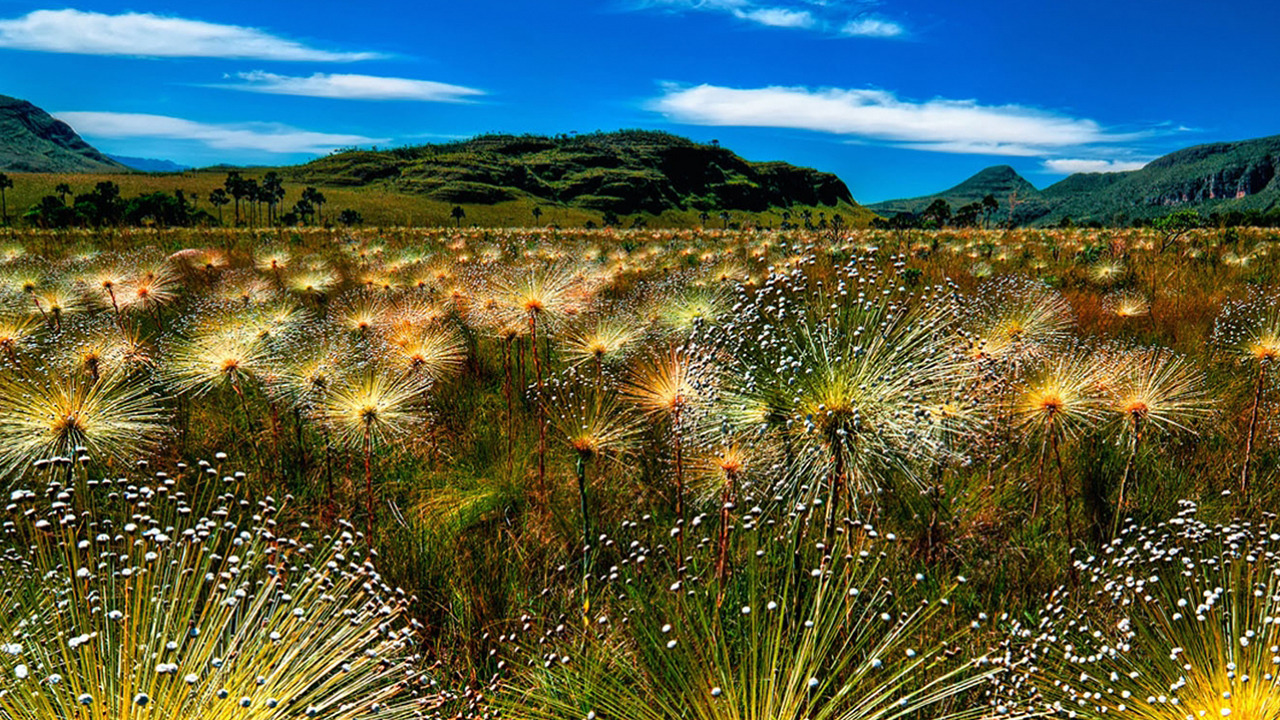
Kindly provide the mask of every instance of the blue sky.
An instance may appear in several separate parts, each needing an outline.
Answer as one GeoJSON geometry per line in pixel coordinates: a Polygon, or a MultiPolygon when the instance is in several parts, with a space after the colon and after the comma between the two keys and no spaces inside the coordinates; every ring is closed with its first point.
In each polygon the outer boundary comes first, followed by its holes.
{"type": "Polygon", "coordinates": [[[969,0],[620,0],[419,2],[259,2],[181,3],[147,0],[56,5],[22,0],[0,0],[0,92],[30,100],[67,121],[100,149],[116,154],[170,159],[187,164],[299,162],[339,146],[417,144],[493,131],[546,133],[639,127],[666,130],[704,141],[714,139],[751,160],[784,160],[837,173],[863,203],[946,188],[989,164],[1009,163],[1042,188],[1073,171],[1128,169],[1173,149],[1197,143],[1280,134],[1280,74],[1275,72],[1275,28],[1280,27],[1280,4],[1262,0],[1212,4],[1187,0],[969,0]]]}

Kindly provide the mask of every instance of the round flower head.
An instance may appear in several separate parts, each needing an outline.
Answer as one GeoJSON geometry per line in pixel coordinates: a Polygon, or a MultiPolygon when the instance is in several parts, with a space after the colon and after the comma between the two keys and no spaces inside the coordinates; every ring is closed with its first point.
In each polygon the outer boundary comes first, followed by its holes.
{"type": "Polygon", "coordinates": [[[86,456],[95,461],[122,460],[153,445],[166,429],[166,414],[144,378],[133,376],[123,366],[102,371],[96,378],[84,373],[69,373],[59,368],[22,370],[0,374],[0,475],[13,474],[34,462],[52,457],[86,456]]]}
{"type": "Polygon", "coordinates": [[[971,357],[1016,363],[1026,358],[1040,356],[1058,350],[1069,337],[1074,318],[1070,305],[1059,293],[1040,282],[1012,275],[983,283],[975,296],[982,299],[974,308],[967,323],[966,335],[971,357]]]}

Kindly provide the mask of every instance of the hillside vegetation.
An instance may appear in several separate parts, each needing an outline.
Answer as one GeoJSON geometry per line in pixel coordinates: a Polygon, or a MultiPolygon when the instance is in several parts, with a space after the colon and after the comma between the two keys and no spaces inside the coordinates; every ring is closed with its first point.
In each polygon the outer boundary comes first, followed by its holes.
{"type": "Polygon", "coordinates": [[[761,213],[772,208],[842,206],[865,217],[870,215],[857,208],[845,184],[834,175],[778,162],[752,163],[717,145],[704,145],[663,132],[626,131],[554,137],[491,135],[460,142],[381,151],[350,150],[286,170],[286,177],[311,185],[385,188],[453,204],[494,204],[522,199],[602,213],[659,215],[672,211],[717,212],[726,211],[761,213]]]}
{"type": "MultiPolygon", "coordinates": [[[[485,135],[464,141],[379,151],[350,149],[293,168],[236,168],[223,165],[190,172],[169,161],[108,156],[89,145],[69,126],[27,101],[0,95],[0,172],[20,173],[5,200],[5,217],[35,217],[40,225],[96,225],[100,218],[73,211],[77,201],[102,183],[114,184],[122,201],[159,193],[171,196],[146,198],[149,203],[171,206],[174,198],[189,208],[157,220],[163,226],[223,223],[226,214],[208,203],[210,194],[223,187],[230,170],[255,183],[273,172],[284,180],[287,195],[268,202],[292,204],[306,187],[321,191],[335,212],[347,209],[370,224],[396,226],[468,225],[485,227],[556,226],[696,227],[715,224],[723,228],[794,225],[819,228],[828,214],[841,218],[836,226],[865,227],[874,216],[856,203],[837,176],[780,162],[749,162],[715,143],[704,145],[668,133],[637,131],[554,136],[485,135]],[[43,209],[33,216],[27,212],[39,204],[43,209]]],[[[274,213],[268,213],[272,224],[280,224],[274,213]]]]}
{"type": "Polygon", "coordinates": [[[973,203],[980,203],[987,195],[993,195],[1004,207],[1010,195],[1016,192],[1019,199],[1026,200],[1039,199],[1040,192],[1029,182],[1020,176],[1015,169],[1007,165],[999,165],[986,168],[952,188],[933,195],[914,198],[885,201],[868,205],[868,209],[887,215],[902,213],[920,214],[936,199],[943,199],[954,208],[973,203]]]}
{"type": "Polygon", "coordinates": [[[13,172],[127,172],[128,168],[103,154],[81,139],[69,125],[52,117],[46,112],[27,101],[0,95],[0,171],[13,172]]]}
{"type": "Polygon", "coordinates": [[[1117,218],[1147,218],[1162,215],[1177,207],[1190,207],[1205,213],[1255,210],[1265,212],[1280,206],[1280,184],[1276,180],[1276,169],[1280,162],[1280,135],[1247,141],[1208,144],[1184,149],[1156,159],[1140,170],[1122,173],[1088,175],[1083,179],[1073,176],[1045,189],[1042,194],[1046,203],[1045,214],[1036,219],[1042,223],[1058,221],[1062,218],[1110,220],[1117,218]]]}

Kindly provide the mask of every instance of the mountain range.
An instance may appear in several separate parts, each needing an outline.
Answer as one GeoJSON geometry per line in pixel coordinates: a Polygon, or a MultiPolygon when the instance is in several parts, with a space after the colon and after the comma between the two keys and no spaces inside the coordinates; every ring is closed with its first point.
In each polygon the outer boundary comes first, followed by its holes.
{"type": "MultiPolygon", "coordinates": [[[[835,175],[779,162],[749,162],[717,144],[700,144],[665,132],[630,131],[552,136],[487,135],[464,141],[379,151],[354,149],[338,152],[301,165],[279,169],[288,181],[328,187],[372,187],[393,192],[414,194],[449,203],[485,205],[520,199],[619,215],[689,211],[716,214],[722,211],[761,212],[782,207],[828,207],[845,215],[846,222],[865,224],[872,216],[855,203],[844,183],[835,175]]],[[[0,95],[0,171],[60,173],[176,172],[187,169],[170,161],[105,155],[81,139],[71,127],[26,101],[0,95]]]]}
{"type": "Polygon", "coordinates": [[[954,209],[992,195],[999,201],[1005,219],[1012,199],[1016,223],[1024,225],[1052,225],[1069,218],[1076,223],[1095,221],[1105,224],[1121,224],[1162,216],[1177,208],[1188,207],[1206,214],[1213,212],[1265,212],[1280,209],[1280,135],[1250,140],[1213,143],[1182,149],[1156,159],[1136,171],[1102,173],[1076,173],[1039,191],[1007,164],[986,168],[953,188],[921,197],[880,202],[866,206],[880,215],[918,213],[939,198],[946,200],[954,209]]]}
{"type": "Polygon", "coordinates": [[[127,167],[141,172],[156,173],[172,173],[191,169],[191,166],[179,164],[169,160],[161,159],[133,157],[108,154],[109,158],[127,167]]]}

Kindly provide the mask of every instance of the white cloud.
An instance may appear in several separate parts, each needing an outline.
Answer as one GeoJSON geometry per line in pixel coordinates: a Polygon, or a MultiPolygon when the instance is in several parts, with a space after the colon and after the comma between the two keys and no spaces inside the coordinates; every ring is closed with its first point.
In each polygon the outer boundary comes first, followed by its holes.
{"type": "Polygon", "coordinates": [[[852,20],[845,24],[840,31],[841,35],[857,37],[888,38],[898,37],[904,34],[905,30],[902,25],[892,21],[871,17],[865,17],[852,20]]]}
{"type": "Polygon", "coordinates": [[[816,26],[816,20],[808,10],[795,10],[773,7],[767,7],[743,11],[739,10],[734,13],[737,17],[771,27],[790,28],[810,28],[816,26]]]}
{"type": "Polygon", "coordinates": [[[79,54],[157,57],[194,57],[249,58],[280,61],[342,62],[376,59],[380,54],[367,52],[338,52],[319,49],[254,28],[143,13],[130,12],[114,15],[70,9],[34,11],[17,18],[0,20],[0,48],[79,54]]]}
{"type": "Polygon", "coordinates": [[[649,105],[675,122],[699,125],[789,128],[816,131],[902,145],[911,148],[943,152],[1027,156],[1058,156],[1065,149],[1132,140],[1140,135],[1111,132],[1094,121],[1017,105],[983,105],[973,100],[934,99],[921,102],[902,100],[891,92],[868,89],[810,88],[773,86],[750,90],[702,84],[694,87],[666,86],[663,94],[649,105]]]}
{"type": "Polygon", "coordinates": [[[774,0],[763,3],[753,0],[632,0],[632,6],[639,9],[658,9],[680,13],[693,11],[726,13],[738,19],[769,27],[811,30],[844,37],[891,38],[906,35],[906,28],[899,23],[865,14],[865,2],[848,3],[823,0],[774,0]]]}
{"type": "Polygon", "coordinates": [[[72,126],[78,133],[97,138],[147,138],[194,141],[215,149],[226,150],[248,150],[284,154],[324,154],[341,147],[387,143],[389,138],[374,138],[351,134],[334,134],[309,131],[274,123],[213,124],[160,115],[107,112],[58,112],[55,116],[72,126]]]}
{"type": "Polygon", "coordinates": [[[1100,159],[1060,158],[1044,160],[1043,167],[1047,172],[1059,174],[1123,172],[1141,169],[1149,161],[1106,160],[1100,159]]]}
{"type": "Polygon", "coordinates": [[[317,73],[304,77],[279,75],[262,71],[241,72],[234,76],[245,82],[236,84],[221,84],[216,87],[261,93],[357,100],[400,100],[442,102],[460,102],[472,97],[486,94],[481,90],[438,82],[392,77],[384,77],[354,74],[333,74],[317,73]]]}

